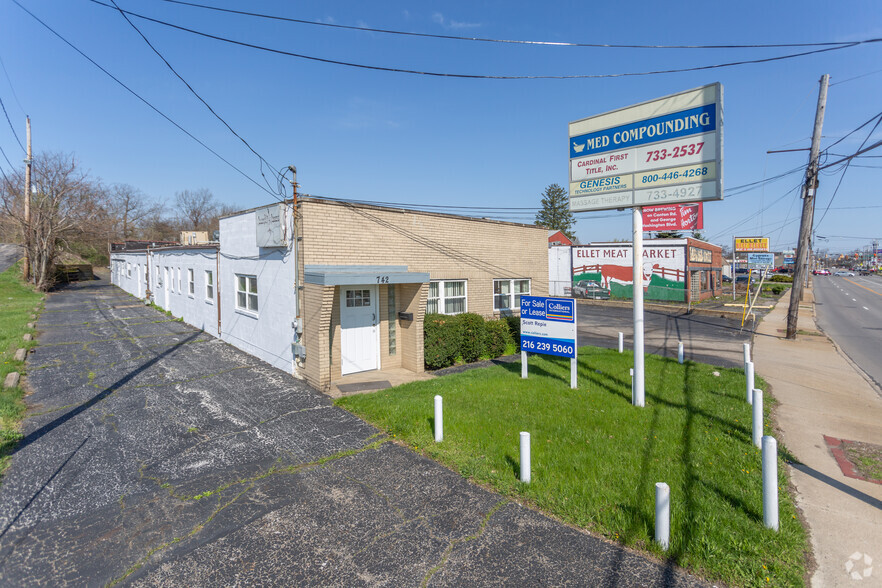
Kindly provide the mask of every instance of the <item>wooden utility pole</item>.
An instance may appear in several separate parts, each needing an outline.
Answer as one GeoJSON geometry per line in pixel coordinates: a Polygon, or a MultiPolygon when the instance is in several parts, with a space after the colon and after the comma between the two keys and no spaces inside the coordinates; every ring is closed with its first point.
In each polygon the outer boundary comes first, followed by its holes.
{"type": "Polygon", "coordinates": [[[811,250],[811,236],[813,225],[814,200],[816,189],[818,185],[818,160],[820,148],[820,142],[826,104],[826,100],[829,78],[829,74],[824,74],[821,78],[809,163],[802,192],[804,201],[800,227],[791,294],[787,317],[787,326],[786,339],[796,339],[799,304],[803,297],[804,284],[807,278],[808,266],[808,256],[811,250]]]}
{"type": "Polygon", "coordinates": [[[30,265],[31,227],[30,214],[31,192],[31,174],[32,160],[30,119],[26,116],[27,136],[27,152],[26,157],[24,206],[25,226],[25,233],[24,237],[25,245],[25,251],[22,271],[25,282],[30,280],[30,265]]]}

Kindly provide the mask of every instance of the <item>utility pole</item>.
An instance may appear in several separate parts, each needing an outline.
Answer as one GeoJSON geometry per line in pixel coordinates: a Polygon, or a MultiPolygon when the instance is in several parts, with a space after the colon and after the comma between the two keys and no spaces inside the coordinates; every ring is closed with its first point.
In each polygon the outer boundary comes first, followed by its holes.
{"type": "Polygon", "coordinates": [[[808,256],[811,249],[811,236],[813,225],[814,200],[816,189],[818,185],[818,162],[821,134],[825,112],[829,75],[825,73],[820,80],[820,87],[810,153],[810,157],[803,189],[803,205],[791,295],[787,317],[786,339],[796,339],[799,304],[803,297],[804,283],[808,275],[808,256]]]}
{"type": "Polygon", "coordinates": [[[25,252],[22,271],[25,282],[30,280],[30,262],[31,230],[30,212],[31,194],[31,170],[32,162],[31,139],[31,132],[30,119],[26,115],[27,137],[27,153],[24,162],[26,163],[25,176],[24,210],[25,222],[25,233],[24,237],[25,245],[25,252]]]}

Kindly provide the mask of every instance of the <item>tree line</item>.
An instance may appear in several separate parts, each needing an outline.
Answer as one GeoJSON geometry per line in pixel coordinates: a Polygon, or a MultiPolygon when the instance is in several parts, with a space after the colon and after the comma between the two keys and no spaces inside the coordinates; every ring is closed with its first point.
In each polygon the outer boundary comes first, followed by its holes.
{"type": "Polygon", "coordinates": [[[77,255],[96,265],[108,265],[108,243],[129,240],[162,241],[178,241],[181,231],[217,231],[219,217],[236,211],[234,207],[218,202],[210,191],[204,188],[177,192],[171,202],[156,199],[127,184],[106,184],[88,174],[73,155],[57,153],[44,153],[34,157],[31,170],[30,223],[25,220],[25,168],[4,174],[0,180],[0,242],[27,244],[32,272],[30,281],[43,291],[52,286],[55,268],[60,255],[66,251],[77,255]]]}

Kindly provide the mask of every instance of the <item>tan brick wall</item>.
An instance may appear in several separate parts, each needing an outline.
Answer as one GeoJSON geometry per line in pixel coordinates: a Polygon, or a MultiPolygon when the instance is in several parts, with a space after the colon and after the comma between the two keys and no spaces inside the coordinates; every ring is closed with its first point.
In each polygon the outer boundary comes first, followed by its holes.
{"type": "Polygon", "coordinates": [[[467,280],[468,310],[489,317],[493,315],[492,280],[496,278],[531,278],[531,294],[548,296],[548,273],[547,230],[535,226],[446,215],[308,199],[301,200],[303,223],[302,259],[305,264],[378,265],[407,265],[409,271],[428,272],[432,280],[467,280]]]}
{"type": "Polygon", "coordinates": [[[331,342],[329,336],[331,332],[333,303],[335,288],[309,284],[305,284],[303,295],[304,327],[304,341],[306,349],[306,358],[302,372],[305,379],[313,386],[320,390],[328,390],[331,380],[331,358],[330,354],[331,342]]]}
{"type": "MultiPolygon", "coordinates": [[[[306,265],[404,265],[412,272],[428,272],[431,280],[467,280],[467,310],[489,317],[498,316],[493,310],[493,280],[530,278],[532,295],[548,295],[548,274],[547,231],[541,227],[439,214],[357,205],[306,198],[300,200],[299,233],[303,238],[299,246],[299,272],[306,265]]],[[[307,380],[323,390],[341,376],[340,339],[340,288],[307,285],[304,292],[305,340],[307,351],[304,373],[307,380]]],[[[427,284],[400,284],[395,286],[397,311],[414,313],[414,321],[397,321],[397,355],[389,356],[388,321],[388,286],[379,286],[379,300],[381,369],[400,366],[418,372],[424,371],[423,324],[429,289],[427,284]]]]}

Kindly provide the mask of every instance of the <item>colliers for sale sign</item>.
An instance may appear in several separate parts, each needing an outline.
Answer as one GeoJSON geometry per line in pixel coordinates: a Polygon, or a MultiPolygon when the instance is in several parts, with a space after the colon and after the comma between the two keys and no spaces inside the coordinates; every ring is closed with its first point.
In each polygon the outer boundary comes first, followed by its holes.
{"type": "Polygon", "coordinates": [[[570,208],[573,212],[706,201],[722,199],[722,85],[716,83],[710,85],[573,122],[569,124],[570,178],[570,208]]]}
{"type": "Polygon", "coordinates": [[[542,297],[534,296],[521,296],[520,316],[521,320],[521,350],[530,352],[576,358],[576,305],[573,299],[542,297]]]}

